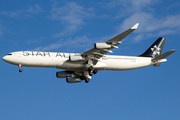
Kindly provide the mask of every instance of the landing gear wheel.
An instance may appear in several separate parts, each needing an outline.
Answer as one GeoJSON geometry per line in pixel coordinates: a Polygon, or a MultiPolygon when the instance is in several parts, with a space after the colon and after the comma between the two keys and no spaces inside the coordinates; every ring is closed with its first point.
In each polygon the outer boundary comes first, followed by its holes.
{"type": "Polygon", "coordinates": [[[90,66],[88,70],[89,71],[89,75],[92,76],[93,74],[93,70],[94,72],[93,66],[90,66]]]}
{"type": "Polygon", "coordinates": [[[93,70],[93,74],[95,74],[99,71],[96,69],[95,69],[93,70]]]}
{"type": "Polygon", "coordinates": [[[93,70],[93,66],[90,66],[88,70],[90,71],[93,70]]]}
{"type": "Polygon", "coordinates": [[[24,71],[20,68],[19,71],[20,72],[24,71]]]}
{"type": "Polygon", "coordinates": [[[91,80],[89,78],[85,78],[85,82],[87,83],[91,80]]]}
{"type": "Polygon", "coordinates": [[[93,71],[91,71],[93,70],[89,71],[89,75],[92,76],[93,75],[93,71]]]}

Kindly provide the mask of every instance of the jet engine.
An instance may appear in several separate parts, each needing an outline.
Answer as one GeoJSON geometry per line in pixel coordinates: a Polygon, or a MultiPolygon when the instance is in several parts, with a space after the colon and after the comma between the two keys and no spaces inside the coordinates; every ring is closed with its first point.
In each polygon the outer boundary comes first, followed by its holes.
{"type": "Polygon", "coordinates": [[[69,55],[69,60],[72,62],[78,62],[86,60],[85,59],[85,57],[74,55],[70,56],[69,55]]]}
{"type": "Polygon", "coordinates": [[[100,43],[95,43],[94,46],[96,49],[102,49],[111,48],[112,46],[111,45],[104,42],[100,43]]]}
{"type": "Polygon", "coordinates": [[[72,72],[64,71],[60,71],[62,72],[56,72],[56,77],[58,78],[62,78],[71,77],[72,76],[72,72]]]}
{"type": "Polygon", "coordinates": [[[81,82],[81,79],[75,76],[71,77],[67,77],[66,80],[67,83],[74,83],[81,82]]]}

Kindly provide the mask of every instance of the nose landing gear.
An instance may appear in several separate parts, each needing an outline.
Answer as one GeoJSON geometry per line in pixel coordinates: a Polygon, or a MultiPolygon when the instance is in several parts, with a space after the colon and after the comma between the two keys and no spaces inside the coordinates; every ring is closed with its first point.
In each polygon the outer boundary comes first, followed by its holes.
{"type": "Polygon", "coordinates": [[[22,69],[22,67],[20,63],[18,67],[19,67],[19,72],[20,72],[24,71],[22,69]]]}

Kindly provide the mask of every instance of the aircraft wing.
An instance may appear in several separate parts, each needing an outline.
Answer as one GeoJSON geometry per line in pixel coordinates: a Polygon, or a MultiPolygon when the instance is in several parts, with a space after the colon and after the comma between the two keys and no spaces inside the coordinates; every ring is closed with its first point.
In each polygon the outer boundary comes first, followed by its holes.
{"type": "Polygon", "coordinates": [[[118,48],[117,46],[121,43],[120,41],[131,33],[138,28],[139,23],[136,23],[134,26],[124,32],[109,40],[108,41],[99,43],[95,43],[95,48],[92,49],[84,53],[82,53],[82,57],[83,55],[87,60],[91,59],[94,66],[98,61],[98,59],[99,59],[105,55],[106,53],[110,52],[112,53],[111,49],[112,50],[114,48],[118,48]]]}

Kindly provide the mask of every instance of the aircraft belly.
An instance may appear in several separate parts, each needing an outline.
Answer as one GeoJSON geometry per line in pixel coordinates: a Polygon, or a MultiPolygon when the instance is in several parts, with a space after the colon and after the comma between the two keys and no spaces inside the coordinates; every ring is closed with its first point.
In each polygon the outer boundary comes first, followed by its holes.
{"type": "Polygon", "coordinates": [[[63,69],[71,71],[77,70],[75,71],[84,70],[88,68],[86,65],[87,64],[81,63],[74,63],[67,61],[63,62],[59,62],[56,66],[56,68],[63,69]]]}
{"type": "Polygon", "coordinates": [[[94,67],[95,69],[102,70],[108,66],[106,64],[102,62],[98,62],[94,67]]]}
{"type": "Polygon", "coordinates": [[[151,61],[149,60],[109,60],[105,62],[107,65],[106,70],[127,70],[139,68],[151,65],[151,61]]]}

